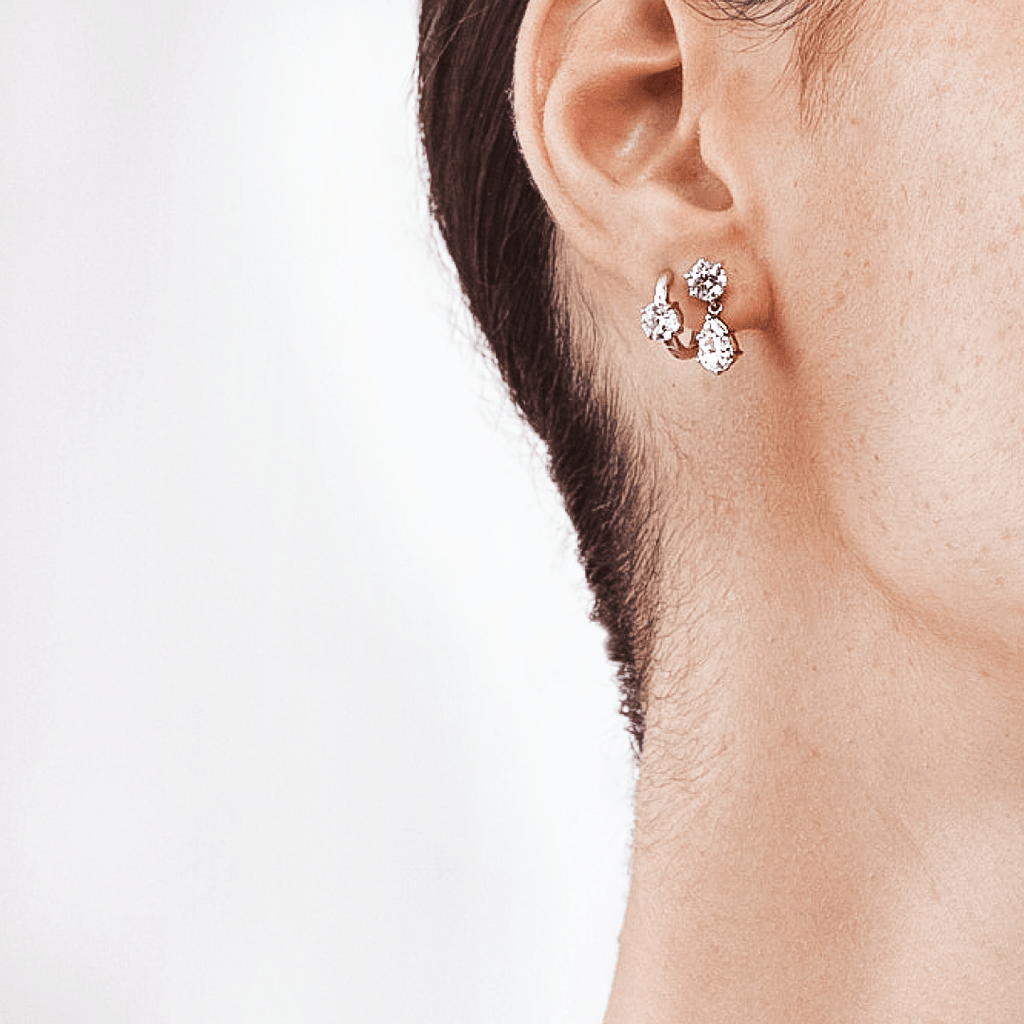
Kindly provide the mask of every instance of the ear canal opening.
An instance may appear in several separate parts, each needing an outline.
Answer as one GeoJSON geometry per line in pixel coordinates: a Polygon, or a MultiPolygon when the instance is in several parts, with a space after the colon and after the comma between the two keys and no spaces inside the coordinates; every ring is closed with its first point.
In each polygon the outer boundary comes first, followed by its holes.
{"type": "Polygon", "coordinates": [[[644,77],[640,83],[640,90],[646,98],[648,107],[647,130],[663,134],[672,131],[678,123],[681,111],[683,82],[681,66],[677,66],[644,77]]]}
{"type": "Polygon", "coordinates": [[[676,158],[671,179],[675,184],[675,191],[693,207],[710,212],[724,212],[733,206],[733,198],[727,186],[705,163],[700,146],[699,134],[697,134],[690,145],[676,158]]]}
{"type": "Polygon", "coordinates": [[[651,98],[662,99],[674,106],[676,113],[678,113],[681,99],[682,81],[682,69],[679,65],[656,73],[648,74],[642,81],[642,88],[651,98]]]}
{"type": "MultiPolygon", "coordinates": [[[[639,89],[646,98],[645,106],[647,111],[643,130],[652,137],[667,138],[677,127],[681,112],[684,83],[681,65],[677,65],[659,72],[648,74],[640,80],[639,89]]],[[[700,209],[721,212],[732,207],[732,197],[724,183],[709,169],[702,157],[698,135],[675,162],[674,169],[681,172],[673,177],[679,182],[678,191],[700,209]]]]}

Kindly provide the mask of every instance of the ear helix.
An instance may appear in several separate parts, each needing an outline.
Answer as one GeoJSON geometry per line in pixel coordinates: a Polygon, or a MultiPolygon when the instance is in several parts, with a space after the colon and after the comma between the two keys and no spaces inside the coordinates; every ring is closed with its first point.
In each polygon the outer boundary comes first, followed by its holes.
{"type": "MultiPolygon", "coordinates": [[[[707,304],[707,311],[702,329],[693,336],[697,346],[697,359],[704,369],[716,375],[721,374],[731,366],[738,352],[732,332],[719,315],[723,311],[721,302],[727,283],[727,275],[722,265],[702,258],[697,261],[685,275],[689,293],[693,297],[707,304]]],[[[676,304],[668,302],[668,289],[671,279],[671,272],[664,272],[656,283],[653,302],[643,308],[640,318],[641,328],[650,340],[663,343],[670,353],[681,359],[688,358],[687,347],[678,336],[683,327],[682,316],[676,304]]]]}

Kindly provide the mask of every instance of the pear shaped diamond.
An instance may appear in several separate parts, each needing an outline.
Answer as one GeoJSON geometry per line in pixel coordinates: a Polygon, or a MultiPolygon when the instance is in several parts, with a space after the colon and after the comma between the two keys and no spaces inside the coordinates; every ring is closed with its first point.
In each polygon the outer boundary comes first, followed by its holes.
{"type": "Polygon", "coordinates": [[[698,348],[697,358],[703,368],[714,374],[721,374],[731,366],[735,358],[736,352],[730,330],[722,320],[708,313],[702,328],[695,336],[698,348]]]}

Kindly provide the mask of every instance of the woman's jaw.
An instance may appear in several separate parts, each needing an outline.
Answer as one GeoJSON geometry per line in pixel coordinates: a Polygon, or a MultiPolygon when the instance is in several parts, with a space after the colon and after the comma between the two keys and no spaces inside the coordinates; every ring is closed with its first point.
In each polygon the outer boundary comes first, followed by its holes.
{"type": "MultiPolygon", "coordinates": [[[[797,69],[794,37],[702,20],[685,2],[576,4],[549,0],[532,4],[517,58],[517,116],[524,153],[553,213],[578,286],[601,331],[599,358],[629,413],[659,511],[656,654],[645,686],[646,734],[639,781],[632,888],[607,1022],[1020,1020],[1024,1013],[1024,349],[1020,326],[1024,304],[1024,25],[1012,0],[978,6],[976,0],[871,2],[839,60],[811,90],[797,69]],[[700,255],[724,262],[731,278],[724,311],[744,354],[718,379],[646,342],[635,319],[662,270],[680,275],[700,255]]],[[[702,311],[679,297],[689,326],[702,311]]]]}

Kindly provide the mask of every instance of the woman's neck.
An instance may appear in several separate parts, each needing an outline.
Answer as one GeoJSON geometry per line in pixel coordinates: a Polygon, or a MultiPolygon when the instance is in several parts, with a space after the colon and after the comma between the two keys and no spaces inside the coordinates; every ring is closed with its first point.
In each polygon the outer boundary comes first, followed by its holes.
{"type": "Polygon", "coordinates": [[[702,608],[693,599],[692,580],[674,603],[680,617],[662,633],[661,656],[648,687],[648,725],[638,790],[631,891],[607,1023],[744,1021],[756,1024],[934,1019],[1019,1022],[1024,1016],[1024,682],[1020,664],[947,644],[892,607],[857,570],[839,560],[767,558],[762,555],[706,580],[702,608]]]}

